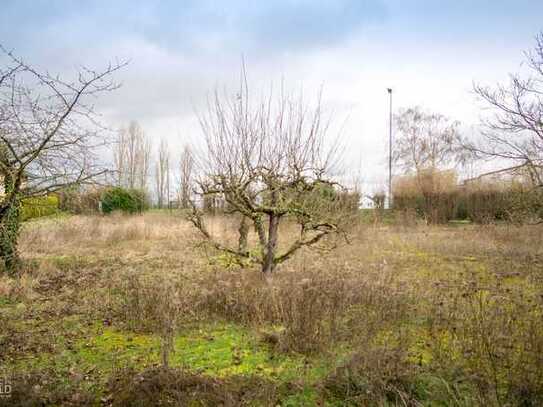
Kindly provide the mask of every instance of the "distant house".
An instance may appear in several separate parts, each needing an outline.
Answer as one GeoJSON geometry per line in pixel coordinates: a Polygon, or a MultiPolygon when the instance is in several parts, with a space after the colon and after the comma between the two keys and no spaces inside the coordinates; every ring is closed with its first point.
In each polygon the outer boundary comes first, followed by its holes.
{"type": "Polygon", "coordinates": [[[505,168],[487,172],[476,177],[470,178],[463,181],[463,185],[467,186],[483,182],[501,182],[505,181],[512,182],[525,183],[529,180],[531,180],[530,166],[525,163],[520,165],[505,168]]]}

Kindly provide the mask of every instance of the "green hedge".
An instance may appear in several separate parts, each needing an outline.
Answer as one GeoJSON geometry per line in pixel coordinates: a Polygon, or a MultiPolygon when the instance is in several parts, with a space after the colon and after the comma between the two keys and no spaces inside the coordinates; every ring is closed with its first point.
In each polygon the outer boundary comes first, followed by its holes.
{"type": "Polygon", "coordinates": [[[106,190],[102,195],[101,200],[102,213],[108,214],[114,211],[119,211],[127,213],[139,213],[148,209],[148,199],[144,191],[133,189],[126,189],[117,187],[106,190]]]}
{"type": "Polygon", "coordinates": [[[21,218],[23,221],[44,216],[52,215],[58,213],[59,209],[59,198],[55,195],[48,195],[50,196],[27,198],[22,200],[21,218]]]}

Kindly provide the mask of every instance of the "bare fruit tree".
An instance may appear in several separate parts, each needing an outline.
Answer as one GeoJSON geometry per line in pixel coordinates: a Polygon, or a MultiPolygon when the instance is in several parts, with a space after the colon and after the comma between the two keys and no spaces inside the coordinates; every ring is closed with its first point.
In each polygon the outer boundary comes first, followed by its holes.
{"type": "Polygon", "coordinates": [[[113,74],[126,64],[122,63],[111,65],[100,71],[82,68],[72,81],[37,69],[0,47],[0,177],[3,189],[0,199],[0,258],[6,271],[12,273],[18,269],[19,261],[17,250],[21,202],[26,198],[45,195],[71,185],[90,182],[98,176],[105,173],[105,168],[97,164],[96,150],[107,142],[102,133],[103,128],[97,124],[97,118],[91,103],[99,95],[113,90],[119,87],[111,80],[113,74]]]}
{"type": "Polygon", "coordinates": [[[155,172],[155,183],[157,198],[157,203],[159,208],[163,208],[166,203],[169,203],[170,183],[170,156],[167,141],[162,139],[159,146],[155,172]]]}
{"type": "Polygon", "coordinates": [[[117,181],[117,185],[128,188],[146,190],[148,181],[151,151],[151,143],[141,127],[136,121],[132,121],[127,128],[124,128],[119,131],[117,140],[114,150],[114,159],[117,181]]]}
{"type": "Polygon", "coordinates": [[[261,265],[261,270],[267,275],[301,248],[321,242],[326,236],[343,232],[342,221],[346,220],[344,199],[346,191],[330,178],[333,161],[336,157],[337,148],[327,148],[325,141],[328,124],[322,118],[320,95],[314,108],[310,108],[301,98],[286,97],[283,91],[276,97],[264,97],[255,104],[250,103],[247,82],[243,81],[239,93],[232,97],[224,96],[216,92],[208,104],[207,112],[199,117],[206,143],[205,151],[199,161],[200,176],[197,180],[197,191],[203,201],[210,196],[218,196],[225,201],[225,214],[236,215],[240,221],[238,247],[230,247],[218,241],[207,229],[203,212],[194,202],[191,220],[207,240],[218,249],[229,253],[239,259],[247,259],[261,265]],[[298,234],[289,244],[285,241],[285,249],[279,253],[280,224],[284,222],[298,225],[298,234]],[[256,247],[250,250],[247,237],[250,223],[256,233],[256,247]]]}
{"type": "Polygon", "coordinates": [[[190,207],[190,203],[194,180],[194,170],[195,162],[193,154],[191,149],[189,145],[185,145],[182,151],[179,164],[179,172],[180,176],[179,183],[179,201],[181,208],[186,209],[190,207]]]}
{"type": "Polygon", "coordinates": [[[543,31],[536,38],[536,44],[532,51],[526,53],[526,66],[528,71],[525,75],[512,73],[508,84],[500,84],[495,87],[476,85],[474,90],[493,114],[484,122],[483,140],[478,143],[474,142],[467,144],[467,148],[480,158],[507,161],[513,165],[510,169],[524,168],[528,171],[535,187],[543,187],[543,39],[543,31]]]}

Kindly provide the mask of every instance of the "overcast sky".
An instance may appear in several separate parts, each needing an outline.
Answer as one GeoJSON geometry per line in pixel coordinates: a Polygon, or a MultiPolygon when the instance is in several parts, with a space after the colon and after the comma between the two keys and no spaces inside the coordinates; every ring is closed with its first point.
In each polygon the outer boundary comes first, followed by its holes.
{"type": "Polygon", "coordinates": [[[385,183],[388,102],[386,88],[393,87],[395,108],[420,105],[462,121],[464,131],[475,132],[481,111],[471,91],[473,82],[492,83],[505,80],[508,72],[518,71],[524,52],[532,46],[534,37],[543,27],[543,0],[319,0],[218,1],[196,0],[158,1],[110,0],[106,1],[0,0],[0,43],[33,64],[63,74],[74,71],[81,65],[99,68],[116,59],[130,60],[130,65],[116,76],[124,86],[98,103],[106,122],[117,127],[135,118],[152,138],[168,137],[175,155],[184,141],[198,143],[200,134],[195,122],[195,111],[202,109],[208,93],[217,85],[235,91],[242,55],[246,62],[250,84],[256,91],[284,77],[288,88],[303,88],[306,95],[316,94],[320,86],[324,85],[324,104],[343,127],[343,143],[346,147],[346,166],[352,174],[360,174],[366,184],[373,188],[385,183]]]}

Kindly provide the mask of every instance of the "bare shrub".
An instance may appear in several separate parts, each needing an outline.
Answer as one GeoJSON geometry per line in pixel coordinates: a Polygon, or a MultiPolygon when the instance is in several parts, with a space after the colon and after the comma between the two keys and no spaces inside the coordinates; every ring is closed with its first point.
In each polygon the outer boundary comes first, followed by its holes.
{"type": "Polygon", "coordinates": [[[34,406],[59,405],[70,407],[86,406],[90,407],[96,404],[95,395],[91,393],[88,389],[80,388],[76,390],[72,389],[67,389],[65,383],[55,375],[51,368],[43,371],[35,371],[11,375],[9,379],[12,384],[10,394],[7,396],[0,397],[0,407],[25,406],[34,406]]]}
{"type": "Polygon", "coordinates": [[[190,374],[184,371],[164,368],[153,368],[140,373],[136,373],[132,371],[122,371],[110,380],[109,388],[111,405],[120,407],[125,406],[135,407],[139,406],[144,407],[151,405],[204,406],[212,407],[217,406],[231,407],[260,405],[271,406],[279,405],[280,401],[278,387],[273,383],[257,377],[231,377],[223,380],[200,375],[190,374]]]}
{"type": "Polygon", "coordinates": [[[23,271],[21,271],[20,278],[14,279],[4,276],[0,277],[0,297],[3,297],[15,302],[27,300],[32,300],[36,298],[35,290],[38,283],[36,279],[33,275],[34,270],[29,268],[30,264],[25,264],[23,271]]]}
{"type": "Polygon", "coordinates": [[[129,329],[138,332],[151,332],[158,335],[161,341],[161,350],[162,364],[167,367],[169,363],[169,356],[174,348],[174,337],[179,319],[182,315],[182,304],[180,298],[180,288],[172,281],[165,276],[153,276],[152,278],[138,275],[133,272],[124,277],[124,285],[120,287],[119,300],[117,305],[119,316],[129,329]]]}
{"type": "Polygon", "coordinates": [[[418,225],[418,217],[416,209],[412,208],[404,208],[406,209],[398,210],[394,211],[394,215],[395,220],[394,224],[405,230],[410,229],[418,225]]]}
{"type": "Polygon", "coordinates": [[[355,286],[350,286],[341,278],[321,275],[301,277],[290,274],[280,279],[276,278],[271,282],[256,276],[246,278],[222,279],[216,284],[217,288],[208,290],[206,298],[200,305],[204,312],[210,312],[230,320],[262,326],[269,324],[281,326],[278,343],[282,351],[294,351],[304,353],[309,353],[322,350],[323,346],[338,337],[338,322],[345,314],[347,308],[352,305],[353,296],[357,295],[355,286]]]}
{"type": "Polygon", "coordinates": [[[307,272],[285,272],[271,280],[266,279],[254,271],[242,273],[230,272],[217,273],[212,277],[207,276],[201,283],[204,287],[194,290],[205,293],[203,297],[195,300],[201,313],[208,316],[212,316],[259,327],[277,326],[278,330],[269,339],[282,351],[289,352],[312,353],[325,350],[328,345],[341,341],[357,339],[360,343],[371,338],[377,332],[377,325],[400,318],[407,312],[406,304],[408,296],[383,283],[377,282],[370,284],[357,273],[343,273],[339,269],[328,272],[319,271],[307,272]]]}
{"type": "Polygon", "coordinates": [[[293,282],[287,292],[281,292],[281,299],[277,303],[279,318],[285,329],[280,342],[281,347],[285,350],[291,350],[303,353],[310,353],[322,349],[323,344],[328,343],[335,335],[337,328],[337,320],[344,312],[343,300],[346,291],[342,281],[318,280],[305,279],[300,281],[293,282]]]}
{"type": "Polygon", "coordinates": [[[339,367],[323,381],[323,392],[329,397],[339,400],[347,405],[389,405],[418,406],[416,383],[417,368],[407,360],[405,349],[377,348],[358,353],[351,357],[347,363],[339,367]]]}
{"type": "Polygon", "coordinates": [[[483,405],[540,405],[543,400],[543,337],[541,333],[541,316],[543,312],[543,301],[541,295],[526,289],[524,285],[516,287],[503,283],[500,278],[494,282],[483,281],[480,276],[470,276],[456,290],[436,295],[432,312],[431,337],[432,353],[437,356],[442,355],[433,362],[440,369],[450,370],[451,359],[456,366],[478,391],[478,397],[483,405]],[[443,332],[452,333],[452,339],[448,341],[447,349],[443,349],[443,332]]]}
{"type": "Polygon", "coordinates": [[[499,179],[497,180],[478,180],[470,182],[462,188],[458,198],[457,207],[465,212],[465,216],[475,222],[485,224],[497,221],[508,221],[519,224],[536,223],[543,217],[543,194],[540,189],[535,189],[524,179],[499,179]]]}
{"type": "Polygon", "coordinates": [[[103,188],[94,186],[84,188],[80,186],[72,186],[56,192],[59,197],[59,209],[63,211],[75,214],[95,214],[99,212],[101,196],[104,190],[103,188]]]}
{"type": "Polygon", "coordinates": [[[468,219],[476,223],[485,224],[501,221],[506,221],[520,224],[527,223],[538,223],[543,216],[543,193],[538,189],[534,189],[524,178],[516,179],[481,180],[477,179],[471,180],[463,185],[457,185],[455,175],[450,172],[439,172],[425,171],[413,176],[406,176],[398,178],[394,185],[394,210],[411,210],[431,224],[445,223],[453,219],[468,219]]]}
{"type": "Polygon", "coordinates": [[[393,205],[395,210],[403,210],[410,209],[415,210],[417,214],[425,219],[427,223],[434,224],[445,223],[455,217],[457,191],[456,174],[454,171],[439,171],[433,169],[419,169],[416,174],[397,178],[394,183],[394,190],[393,205]]]}

